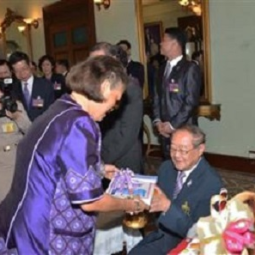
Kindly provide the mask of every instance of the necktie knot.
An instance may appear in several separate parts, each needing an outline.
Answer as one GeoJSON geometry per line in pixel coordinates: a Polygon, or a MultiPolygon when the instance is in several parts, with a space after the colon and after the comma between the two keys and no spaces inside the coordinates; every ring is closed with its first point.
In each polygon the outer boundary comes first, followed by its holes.
{"type": "Polygon", "coordinates": [[[184,171],[179,171],[178,173],[178,177],[177,177],[182,184],[184,183],[184,179],[186,175],[184,171]]]}
{"type": "Polygon", "coordinates": [[[24,93],[25,91],[29,92],[28,87],[28,83],[26,82],[22,85],[24,86],[23,89],[24,93]]]}

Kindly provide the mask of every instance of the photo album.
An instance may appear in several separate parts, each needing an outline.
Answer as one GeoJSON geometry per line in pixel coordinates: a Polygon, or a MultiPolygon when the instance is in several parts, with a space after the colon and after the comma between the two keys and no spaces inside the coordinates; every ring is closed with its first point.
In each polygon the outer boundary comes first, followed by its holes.
{"type": "Polygon", "coordinates": [[[157,182],[157,176],[148,176],[135,174],[131,175],[129,175],[123,172],[121,172],[113,178],[111,182],[107,191],[107,193],[113,196],[121,198],[131,198],[135,196],[139,196],[146,204],[150,205],[152,197],[154,192],[154,188],[157,182]]]}

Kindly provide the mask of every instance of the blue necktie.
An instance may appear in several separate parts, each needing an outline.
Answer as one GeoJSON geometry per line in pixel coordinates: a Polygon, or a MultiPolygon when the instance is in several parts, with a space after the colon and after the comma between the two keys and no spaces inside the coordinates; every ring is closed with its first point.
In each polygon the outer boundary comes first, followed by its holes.
{"type": "Polygon", "coordinates": [[[173,193],[173,199],[177,199],[176,198],[180,192],[182,188],[184,183],[185,173],[184,171],[179,171],[177,177],[176,181],[176,185],[173,193]]]}
{"type": "Polygon", "coordinates": [[[23,93],[26,103],[28,109],[30,105],[30,94],[28,88],[28,83],[24,83],[23,92],[23,93]]]}

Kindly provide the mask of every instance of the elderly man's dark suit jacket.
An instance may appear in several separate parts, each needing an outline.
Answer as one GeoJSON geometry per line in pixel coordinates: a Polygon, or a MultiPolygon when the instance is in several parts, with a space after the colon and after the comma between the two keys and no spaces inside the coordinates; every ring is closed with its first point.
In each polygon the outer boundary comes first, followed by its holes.
{"type": "Polygon", "coordinates": [[[200,93],[201,87],[201,73],[199,67],[193,62],[187,60],[183,57],[172,70],[167,80],[163,80],[165,65],[162,66],[159,71],[159,75],[157,83],[157,87],[155,93],[153,110],[154,120],[159,119],[164,122],[170,122],[174,129],[179,127],[184,124],[188,123],[197,125],[197,117],[195,113],[196,109],[199,104],[200,93]]]}
{"type": "Polygon", "coordinates": [[[142,240],[128,255],[139,255],[143,254],[152,255],[164,255],[173,248],[186,237],[187,232],[192,225],[201,217],[208,216],[210,213],[210,199],[213,195],[218,194],[223,186],[221,179],[217,173],[208,163],[203,157],[197,166],[189,176],[184,185],[181,191],[175,200],[173,200],[173,196],[177,175],[177,171],[170,160],[164,162],[159,169],[159,175],[158,184],[159,186],[171,201],[171,205],[169,209],[165,214],[161,214],[158,219],[158,230],[151,233],[142,240]]]}
{"type": "Polygon", "coordinates": [[[47,110],[50,105],[54,102],[54,90],[52,84],[48,81],[42,78],[41,78],[34,76],[34,80],[32,89],[32,93],[29,107],[28,108],[23,94],[21,82],[16,82],[14,88],[14,92],[19,100],[21,101],[31,121],[33,121],[40,115],[45,111],[47,110]],[[43,100],[43,104],[39,106],[36,106],[34,100],[38,100],[36,99],[41,99],[43,100]]]}
{"type": "Polygon", "coordinates": [[[138,173],[142,172],[142,144],[139,135],[142,124],[143,116],[143,104],[142,91],[136,79],[130,77],[130,81],[120,103],[120,107],[116,110],[111,112],[100,124],[102,132],[102,158],[105,163],[109,164],[113,164],[120,168],[129,168],[138,173]]]}

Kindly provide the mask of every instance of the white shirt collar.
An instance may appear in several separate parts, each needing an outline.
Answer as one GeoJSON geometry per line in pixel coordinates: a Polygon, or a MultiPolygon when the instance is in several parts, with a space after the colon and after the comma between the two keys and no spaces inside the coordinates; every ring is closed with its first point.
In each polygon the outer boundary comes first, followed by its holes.
{"type": "Polygon", "coordinates": [[[27,87],[31,96],[32,92],[33,84],[34,80],[34,76],[33,75],[26,81],[22,81],[22,89],[24,89],[24,84],[27,83],[27,87]]]}
{"type": "Polygon", "coordinates": [[[22,85],[24,85],[26,82],[28,85],[33,84],[34,78],[32,74],[28,79],[27,81],[22,81],[22,85]]]}
{"type": "Polygon", "coordinates": [[[198,165],[200,163],[201,159],[201,156],[198,161],[191,169],[187,170],[185,170],[185,177],[183,179],[183,183],[185,183],[189,176],[198,165]]]}
{"type": "Polygon", "coordinates": [[[177,64],[183,57],[183,55],[181,55],[171,60],[166,61],[170,64],[171,68],[172,68],[177,65],[177,64]]]}

